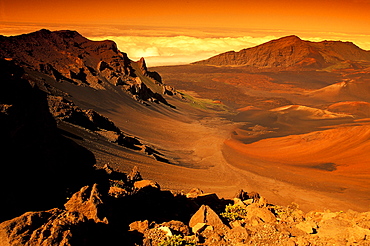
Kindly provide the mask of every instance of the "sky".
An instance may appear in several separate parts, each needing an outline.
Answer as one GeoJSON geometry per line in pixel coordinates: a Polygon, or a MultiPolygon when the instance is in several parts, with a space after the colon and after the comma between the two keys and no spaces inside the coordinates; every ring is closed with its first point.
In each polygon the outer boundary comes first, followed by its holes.
{"type": "Polygon", "coordinates": [[[51,30],[76,30],[86,37],[93,40],[101,40],[110,39],[116,42],[120,50],[128,54],[131,59],[136,60],[144,56],[149,66],[176,64],[184,64],[208,58],[214,55],[231,50],[237,51],[288,35],[297,35],[303,39],[313,41],[331,40],[352,41],[362,49],[370,50],[370,0],[246,0],[142,0],[138,1],[116,0],[62,0],[0,0],[0,35],[17,35],[31,32],[44,28],[51,30]]]}

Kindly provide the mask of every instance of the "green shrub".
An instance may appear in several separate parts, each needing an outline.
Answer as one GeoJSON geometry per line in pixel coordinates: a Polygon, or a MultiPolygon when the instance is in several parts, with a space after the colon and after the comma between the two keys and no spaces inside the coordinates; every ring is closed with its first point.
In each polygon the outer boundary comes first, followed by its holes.
{"type": "Polygon", "coordinates": [[[163,241],[159,243],[158,242],[158,246],[195,246],[196,244],[195,242],[191,242],[186,240],[187,239],[182,238],[181,235],[176,235],[169,237],[163,241]]]}
{"type": "Polygon", "coordinates": [[[225,218],[230,221],[241,220],[245,218],[247,214],[245,207],[235,204],[237,205],[231,205],[231,204],[226,206],[225,211],[224,213],[221,213],[221,216],[225,218]]]}

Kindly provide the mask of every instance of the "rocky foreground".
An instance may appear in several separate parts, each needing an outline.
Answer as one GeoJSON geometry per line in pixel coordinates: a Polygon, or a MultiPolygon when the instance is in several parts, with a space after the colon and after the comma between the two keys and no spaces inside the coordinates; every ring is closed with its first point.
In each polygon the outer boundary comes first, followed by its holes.
{"type": "Polygon", "coordinates": [[[187,245],[370,245],[370,212],[360,213],[350,210],[346,212],[314,211],[305,213],[300,210],[297,204],[292,204],[287,207],[269,204],[259,193],[239,191],[232,200],[220,199],[215,193],[204,193],[198,189],[193,189],[187,193],[174,193],[170,191],[161,190],[156,182],[143,179],[135,167],[129,174],[118,173],[107,165],[100,171],[103,178],[101,183],[83,187],[69,198],[63,207],[55,208],[45,211],[29,212],[0,224],[0,246],[15,245],[144,245],[148,246],[187,245]]]}

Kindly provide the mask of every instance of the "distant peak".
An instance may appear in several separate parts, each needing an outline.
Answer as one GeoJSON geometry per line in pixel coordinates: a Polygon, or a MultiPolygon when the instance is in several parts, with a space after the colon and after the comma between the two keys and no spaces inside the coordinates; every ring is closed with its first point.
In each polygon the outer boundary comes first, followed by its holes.
{"type": "Polygon", "coordinates": [[[76,31],[66,30],[55,31],[51,31],[47,29],[41,29],[39,30],[28,34],[20,35],[23,36],[40,37],[44,38],[48,38],[51,36],[57,35],[63,38],[72,38],[81,37],[83,36],[76,31]]]}
{"type": "Polygon", "coordinates": [[[82,37],[82,35],[76,31],[72,30],[62,30],[58,31],[55,31],[55,33],[65,37],[71,38],[76,37],[82,37]]]}
{"type": "Polygon", "coordinates": [[[295,35],[290,35],[282,38],[291,39],[297,39],[301,40],[302,39],[295,35]]]}
{"type": "Polygon", "coordinates": [[[302,41],[302,39],[295,35],[289,35],[291,36],[286,36],[278,39],[276,40],[284,41],[288,41],[286,40],[293,41],[302,41]]]}
{"type": "Polygon", "coordinates": [[[364,51],[354,44],[350,42],[334,41],[328,41],[316,42],[303,40],[299,37],[294,35],[287,36],[272,40],[254,47],[247,48],[237,52],[226,52],[212,57],[206,60],[193,63],[198,64],[224,66],[228,66],[232,65],[253,67],[260,68],[276,68],[283,69],[287,68],[302,69],[319,69],[331,66],[347,60],[352,61],[370,61],[370,51],[364,51]]]}
{"type": "Polygon", "coordinates": [[[38,31],[35,32],[38,33],[49,33],[47,34],[51,33],[51,31],[47,29],[42,29],[38,31]]]}
{"type": "MultiPolygon", "coordinates": [[[[283,45],[283,46],[290,45],[295,45],[304,42],[302,39],[295,35],[289,35],[291,36],[287,36],[276,39],[269,42],[268,43],[280,46],[283,45]]],[[[262,46],[264,45],[263,43],[262,46]]]]}

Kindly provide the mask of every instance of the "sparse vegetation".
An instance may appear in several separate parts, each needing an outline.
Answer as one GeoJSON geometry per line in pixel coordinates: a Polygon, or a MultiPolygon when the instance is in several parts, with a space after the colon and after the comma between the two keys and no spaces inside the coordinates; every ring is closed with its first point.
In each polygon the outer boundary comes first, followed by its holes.
{"type": "Polygon", "coordinates": [[[186,93],[182,91],[183,92],[179,92],[186,101],[190,102],[190,104],[189,105],[195,108],[206,110],[213,110],[221,112],[230,112],[230,109],[225,105],[221,103],[215,103],[215,101],[208,99],[198,98],[189,94],[189,92],[186,92],[186,93]]]}
{"type": "Polygon", "coordinates": [[[124,189],[125,187],[126,186],[124,181],[122,180],[111,180],[110,183],[110,185],[115,187],[122,188],[124,189]]]}
{"type": "Polygon", "coordinates": [[[158,244],[158,246],[195,246],[196,244],[197,243],[189,240],[187,240],[180,235],[173,235],[175,236],[171,236],[166,239],[158,244]]]}
{"type": "Polygon", "coordinates": [[[230,221],[241,220],[245,218],[247,214],[246,208],[242,206],[237,204],[231,205],[232,204],[228,205],[227,205],[225,209],[225,212],[221,213],[221,216],[226,219],[230,221]]]}

